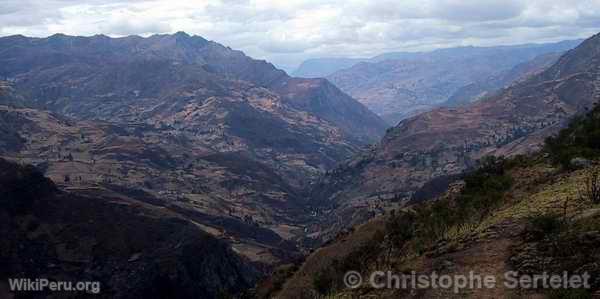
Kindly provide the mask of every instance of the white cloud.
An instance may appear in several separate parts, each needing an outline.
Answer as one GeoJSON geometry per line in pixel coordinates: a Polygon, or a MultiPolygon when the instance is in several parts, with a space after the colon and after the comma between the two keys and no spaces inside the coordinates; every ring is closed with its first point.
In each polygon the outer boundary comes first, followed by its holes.
{"type": "Polygon", "coordinates": [[[525,1],[509,0],[440,0],[432,5],[432,17],[461,22],[464,21],[487,21],[504,20],[518,17],[526,6],[525,1]]]}
{"type": "Polygon", "coordinates": [[[389,51],[423,50],[468,44],[487,45],[554,41],[588,36],[600,30],[600,0],[346,0],[206,0],[194,1],[172,0],[140,0],[136,1],[114,0],[52,0],[44,1],[22,0],[3,0],[0,4],[0,35],[21,34],[36,36],[45,36],[60,32],[79,35],[105,34],[115,36],[135,34],[143,35],[181,31],[199,35],[245,51],[252,56],[269,60],[281,65],[294,65],[306,58],[324,56],[370,56],[389,51]]]}

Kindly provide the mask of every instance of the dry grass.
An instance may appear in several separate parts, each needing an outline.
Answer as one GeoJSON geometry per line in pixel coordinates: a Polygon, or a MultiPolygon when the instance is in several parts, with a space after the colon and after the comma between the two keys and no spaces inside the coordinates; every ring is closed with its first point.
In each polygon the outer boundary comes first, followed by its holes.
{"type": "MultiPolygon", "coordinates": [[[[285,284],[281,293],[277,295],[277,298],[294,298],[299,294],[304,293],[308,290],[313,288],[313,277],[322,270],[331,267],[333,260],[341,260],[351,254],[355,249],[369,241],[375,233],[385,227],[385,223],[383,218],[377,218],[369,222],[359,226],[351,233],[338,237],[336,241],[329,245],[321,248],[314,252],[292,278],[285,284]]],[[[339,298],[337,297],[327,297],[330,298],[339,298]]]]}

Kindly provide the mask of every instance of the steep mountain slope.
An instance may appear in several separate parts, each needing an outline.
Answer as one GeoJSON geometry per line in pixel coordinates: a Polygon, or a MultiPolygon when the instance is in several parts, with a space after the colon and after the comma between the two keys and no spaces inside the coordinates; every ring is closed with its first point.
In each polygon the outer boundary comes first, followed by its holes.
{"type": "MultiPolygon", "coordinates": [[[[328,97],[334,100],[345,99],[339,103],[348,103],[349,107],[339,107],[351,111],[349,116],[337,114],[338,119],[331,119],[326,103],[314,102],[310,112],[342,130],[348,138],[372,142],[379,137],[372,132],[380,133],[386,126],[375,116],[368,113],[338,90],[325,85],[321,81],[295,80],[265,61],[251,59],[239,51],[232,50],[217,43],[183,33],[171,35],[155,35],[148,38],[133,37],[109,38],[105,36],[79,37],[60,35],[39,39],[16,36],[1,38],[0,75],[14,81],[16,88],[32,99],[40,106],[81,118],[97,118],[106,120],[110,117],[129,120],[144,119],[149,115],[140,115],[143,111],[150,115],[157,112],[156,102],[179,102],[182,106],[189,98],[198,97],[206,98],[224,96],[230,96],[241,89],[284,87],[299,93],[319,92],[322,87],[328,89],[328,97]],[[343,124],[360,121],[364,130],[345,126],[343,124]],[[136,103],[137,112],[122,106],[130,105],[136,103]],[[324,105],[325,111],[318,105],[324,105]]],[[[282,94],[286,102],[295,103],[295,94],[282,94]]]]}
{"type": "Polygon", "coordinates": [[[446,193],[434,201],[391,212],[342,234],[309,256],[297,270],[281,278],[280,289],[271,291],[279,298],[313,298],[320,295],[327,295],[333,298],[343,298],[357,296],[380,298],[486,298],[596,298],[600,289],[598,258],[600,216],[599,203],[586,195],[585,186],[596,173],[596,184],[600,184],[598,163],[576,171],[563,171],[539,155],[506,162],[501,173],[490,173],[486,170],[466,176],[466,182],[456,184],[446,193]],[[404,286],[376,288],[369,284],[369,279],[375,271],[387,271],[408,278],[413,271],[418,275],[470,275],[492,275],[498,280],[494,288],[464,287],[454,288],[415,287],[408,283],[404,286]],[[518,272],[518,276],[546,275],[589,275],[588,287],[569,288],[543,287],[541,283],[534,287],[508,287],[503,283],[508,281],[505,275],[510,271],[518,272]],[[346,287],[343,281],[346,271],[357,271],[362,277],[362,283],[353,288],[346,287]]]}
{"type": "Polygon", "coordinates": [[[539,55],[556,52],[563,52],[576,46],[581,41],[568,41],[554,44],[527,45],[483,48],[471,47],[444,49],[426,53],[403,53],[391,54],[376,58],[372,61],[359,63],[350,68],[338,71],[327,76],[329,80],[341,89],[364,104],[391,124],[395,125],[401,120],[414,114],[418,111],[428,110],[446,101],[462,87],[479,81],[483,78],[498,76],[519,64],[533,59],[539,55]]]}
{"type": "MultiPolygon", "coordinates": [[[[0,159],[0,189],[2,193],[0,209],[0,229],[3,239],[0,249],[0,278],[5,285],[8,278],[44,278],[61,281],[96,281],[100,283],[94,296],[100,298],[135,298],[144,297],[163,298],[168,296],[213,298],[238,293],[252,286],[258,273],[248,262],[240,258],[224,243],[205,233],[192,222],[174,213],[136,200],[103,196],[99,192],[95,198],[59,191],[53,183],[31,166],[20,166],[0,159]]],[[[32,298],[44,298],[52,295],[47,292],[31,293],[32,298]]],[[[0,289],[1,298],[11,298],[6,285],[0,289]]],[[[81,297],[87,294],[77,293],[81,297]]]]}
{"type": "Polygon", "coordinates": [[[302,62],[300,66],[294,71],[292,75],[296,77],[307,78],[323,78],[340,70],[344,69],[349,68],[358,63],[369,60],[368,59],[352,58],[317,58],[313,59],[309,59],[302,62]]]}
{"type": "Polygon", "coordinates": [[[296,256],[300,249],[292,242],[304,234],[304,227],[315,220],[309,216],[305,187],[323,172],[380,136],[386,126],[377,116],[325,80],[294,79],[264,61],[253,60],[242,53],[196,36],[178,33],[173,35],[157,35],[146,38],[137,37],[111,38],[105,36],[75,37],[57,34],[47,38],[31,38],[16,36],[0,38],[0,75],[7,80],[1,82],[0,109],[0,154],[7,158],[42,166],[50,177],[67,189],[74,189],[91,194],[99,190],[126,197],[132,196],[174,210],[199,224],[206,232],[230,242],[237,251],[258,262],[273,264],[296,256]]]}
{"type": "MultiPolygon", "coordinates": [[[[158,206],[171,208],[200,224],[203,229],[213,235],[229,242],[240,252],[259,262],[274,263],[291,258],[298,254],[298,250],[291,240],[302,233],[301,224],[309,220],[305,201],[297,188],[289,183],[306,180],[308,176],[297,172],[303,166],[298,157],[289,157],[292,169],[278,168],[255,160],[249,153],[231,152],[220,152],[210,148],[171,127],[160,129],[141,124],[116,124],[94,121],[80,121],[50,113],[28,108],[17,108],[0,105],[0,126],[3,139],[0,155],[15,160],[38,165],[63,188],[87,193],[94,196],[99,192],[105,192],[117,197],[134,197],[158,206]]],[[[23,99],[6,83],[0,100],[5,101],[23,99]]],[[[251,114],[241,111],[234,121],[253,118],[251,114]]],[[[315,146],[305,142],[306,151],[318,151],[308,147],[315,146]]]]}
{"type": "Polygon", "coordinates": [[[291,173],[299,171],[310,175],[329,167],[361,146],[376,141],[385,128],[382,121],[357,102],[323,80],[300,80],[289,77],[266,62],[253,60],[243,54],[199,37],[180,33],[173,35],[158,35],[147,38],[131,37],[115,39],[99,36],[86,38],[57,35],[44,39],[33,39],[16,36],[0,39],[0,44],[6,47],[0,56],[0,75],[8,77],[14,87],[33,108],[42,108],[80,119],[97,119],[110,122],[145,125],[160,129],[171,128],[196,140],[205,146],[220,152],[247,151],[261,161],[275,164],[275,168],[289,168],[290,162],[298,165],[291,173]],[[300,159],[305,166],[297,164],[300,159]]]}
{"type": "Polygon", "coordinates": [[[380,136],[383,128],[389,127],[383,121],[364,106],[349,96],[340,92],[338,88],[325,79],[310,79],[292,78],[285,81],[281,81],[273,85],[272,89],[282,95],[291,106],[301,111],[307,111],[331,122],[346,131],[355,132],[355,143],[362,144],[367,144],[375,140],[372,136],[380,136]]]}
{"type": "Polygon", "coordinates": [[[480,162],[477,168],[453,179],[453,184],[443,188],[440,196],[431,196],[426,202],[414,202],[407,208],[389,210],[386,214],[338,235],[330,242],[309,256],[302,265],[269,278],[260,284],[258,294],[275,294],[281,298],[312,298],[322,295],[337,298],[360,296],[382,298],[480,298],[490,296],[496,298],[596,298],[600,293],[600,269],[598,265],[600,238],[600,130],[600,105],[596,105],[592,110],[571,120],[566,128],[545,141],[541,152],[507,158],[501,157],[487,157],[480,162]],[[442,279],[436,281],[439,287],[418,283],[393,284],[396,276],[414,282],[409,272],[436,280],[432,275],[494,276],[497,283],[492,287],[482,287],[477,284],[459,284],[457,279],[450,288],[441,286],[442,279]],[[548,277],[555,275],[584,278],[585,284],[554,285],[540,281],[535,284],[510,284],[510,278],[541,275],[548,277]],[[395,276],[387,276],[392,285],[385,287],[375,287],[370,280],[375,271],[388,271],[395,276]],[[348,271],[362,275],[362,280],[346,280],[348,271]],[[349,288],[347,282],[354,283],[349,288]]]}
{"type": "Polygon", "coordinates": [[[357,219],[364,219],[364,208],[355,209],[379,201],[397,201],[401,203],[408,199],[428,181],[435,178],[456,174],[473,165],[482,156],[492,154],[511,155],[535,150],[544,138],[562,126],[567,119],[591,106],[600,99],[600,35],[596,35],[564,55],[552,67],[526,81],[504,90],[497,96],[462,108],[440,108],[400,122],[395,128],[389,130],[379,145],[367,152],[352,159],[326,175],[314,188],[313,197],[327,206],[330,222],[324,227],[332,227],[332,222],[345,226],[357,219]]]}
{"type": "Polygon", "coordinates": [[[74,190],[95,196],[99,193],[108,193],[115,197],[135,198],[157,206],[174,210],[199,224],[206,232],[230,242],[237,249],[257,261],[273,263],[298,255],[298,250],[291,241],[285,241],[294,237],[294,227],[306,221],[305,201],[297,190],[266,164],[261,163],[242,153],[222,153],[207,148],[183,136],[178,136],[172,131],[158,131],[153,128],[137,125],[117,125],[103,122],[79,121],[35,109],[0,106],[0,122],[3,126],[3,134],[15,138],[3,139],[2,156],[14,160],[37,165],[63,189],[74,190]]]}
{"type": "Polygon", "coordinates": [[[447,102],[443,103],[442,106],[451,107],[463,106],[468,104],[493,95],[501,89],[525,80],[534,75],[540,73],[554,64],[565,53],[550,53],[541,55],[529,61],[519,64],[510,70],[494,76],[465,86],[461,88],[450,97],[447,102]]]}

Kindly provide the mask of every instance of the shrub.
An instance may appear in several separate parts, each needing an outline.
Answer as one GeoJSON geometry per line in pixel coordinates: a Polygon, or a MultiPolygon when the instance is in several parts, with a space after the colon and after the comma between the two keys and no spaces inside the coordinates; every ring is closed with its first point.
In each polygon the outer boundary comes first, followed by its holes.
{"type": "Polygon", "coordinates": [[[512,186],[513,182],[512,178],[506,173],[508,162],[503,157],[499,157],[484,157],[480,162],[480,168],[464,177],[465,187],[458,198],[455,210],[458,219],[465,220],[474,220],[479,221],[484,217],[488,215],[491,210],[501,203],[502,196],[512,186]]]}
{"type": "Polygon", "coordinates": [[[386,225],[386,229],[394,245],[411,240],[414,247],[423,249],[434,242],[447,236],[450,228],[455,227],[462,232],[466,230],[475,228],[478,223],[502,202],[503,194],[512,187],[513,180],[506,170],[513,162],[502,157],[483,157],[479,162],[479,168],[462,176],[466,185],[455,200],[443,199],[415,207],[415,214],[403,213],[390,218],[386,225]]]}
{"type": "Polygon", "coordinates": [[[551,159],[555,164],[559,164],[568,169],[571,169],[570,161],[574,158],[579,157],[592,159],[600,157],[600,106],[596,106],[593,110],[583,116],[577,116],[571,121],[568,127],[560,131],[558,135],[545,139],[544,151],[548,153],[551,159]]]}
{"type": "Polygon", "coordinates": [[[423,202],[438,197],[447,191],[449,186],[453,183],[460,179],[457,175],[448,175],[444,176],[437,177],[431,180],[426,183],[418,190],[411,196],[411,201],[415,203],[423,202]]]}
{"type": "Polygon", "coordinates": [[[576,248],[572,246],[572,238],[573,236],[571,226],[569,220],[556,214],[546,214],[544,215],[538,215],[529,218],[529,226],[527,230],[532,241],[539,241],[544,240],[548,246],[549,252],[552,256],[560,258],[572,257],[577,250],[576,248]]]}
{"type": "Polygon", "coordinates": [[[594,171],[589,171],[586,177],[583,189],[580,191],[580,195],[583,200],[589,201],[594,204],[600,203],[600,170],[592,170],[594,171]]]}
{"type": "Polygon", "coordinates": [[[559,216],[555,214],[542,214],[529,217],[528,221],[530,226],[528,231],[539,234],[539,240],[545,236],[552,236],[557,234],[561,232],[563,225],[563,223],[559,216]]]}
{"type": "Polygon", "coordinates": [[[427,206],[416,209],[417,215],[416,235],[422,240],[421,244],[425,244],[436,240],[443,236],[448,228],[453,224],[459,220],[458,215],[447,200],[441,200],[427,206]]]}
{"type": "Polygon", "coordinates": [[[322,295],[326,295],[330,293],[334,288],[336,283],[337,277],[336,273],[330,269],[326,269],[319,272],[314,276],[313,281],[313,287],[318,293],[322,295]]]}
{"type": "Polygon", "coordinates": [[[400,212],[397,214],[392,215],[386,223],[386,232],[388,233],[389,237],[393,244],[397,244],[405,241],[411,239],[414,235],[415,216],[412,213],[400,212]]]}

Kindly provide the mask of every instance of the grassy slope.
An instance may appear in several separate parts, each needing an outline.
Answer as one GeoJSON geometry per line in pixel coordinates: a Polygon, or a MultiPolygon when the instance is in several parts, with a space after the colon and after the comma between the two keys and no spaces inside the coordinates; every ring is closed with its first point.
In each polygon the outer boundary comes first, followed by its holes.
{"type": "MultiPolygon", "coordinates": [[[[359,270],[365,276],[375,270],[390,270],[396,273],[405,272],[463,274],[472,270],[484,274],[502,275],[509,269],[532,274],[544,272],[559,273],[563,271],[600,273],[599,266],[595,263],[599,258],[600,232],[600,206],[581,197],[582,190],[589,173],[600,170],[598,163],[593,163],[582,169],[575,170],[565,166],[565,152],[582,153],[579,147],[596,146],[587,144],[566,144],[568,140],[586,140],[580,136],[591,132],[595,135],[595,126],[589,126],[591,130],[573,130],[562,134],[575,136],[558,141],[564,144],[556,151],[556,138],[552,147],[546,146],[547,154],[516,158],[504,164],[506,175],[512,182],[510,188],[492,192],[489,181],[496,182],[493,176],[483,176],[482,188],[457,186],[435,201],[419,205],[410,210],[377,218],[347,234],[342,234],[330,244],[312,254],[296,273],[288,273],[289,277],[277,295],[281,298],[308,298],[312,295],[321,294],[334,298],[349,295],[372,295],[395,298],[410,294],[402,291],[379,291],[365,286],[352,290],[345,289],[340,280],[346,270],[359,270]],[[422,217],[410,218],[408,222],[397,222],[398,215],[418,215],[424,209],[439,218],[455,219],[454,214],[470,218],[465,220],[447,220],[439,230],[430,229],[432,221],[422,217]],[[484,213],[481,206],[474,210],[465,209],[464,201],[473,197],[486,204],[484,213]],[[398,238],[398,226],[418,223],[409,229],[411,235],[398,238]],[[435,207],[440,207],[445,213],[435,214],[435,207]],[[486,195],[496,198],[490,202],[486,195]]],[[[585,298],[600,288],[598,280],[590,291],[509,290],[505,289],[464,291],[458,294],[441,290],[418,291],[415,295],[425,298],[446,297],[467,297],[479,298],[483,296],[519,298],[525,296],[560,298],[585,298]]],[[[599,107],[584,120],[574,120],[580,124],[592,122],[598,123],[599,107]]]]}
{"type": "MultiPolygon", "coordinates": [[[[449,273],[467,273],[471,270],[501,276],[504,272],[516,269],[511,263],[511,257],[518,255],[512,248],[521,246],[525,243],[537,244],[523,239],[523,235],[527,233],[530,219],[544,215],[563,214],[566,201],[568,218],[580,219],[595,227],[600,226],[600,218],[595,217],[594,211],[600,211],[600,205],[594,205],[579,198],[579,192],[590,169],[586,169],[565,173],[547,163],[540,163],[533,166],[511,170],[511,175],[515,180],[515,185],[502,197],[503,204],[478,224],[466,225],[457,225],[449,227],[444,235],[422,250],[415,250],[414,244],[404,246],[402,252],[395,252],[391,261],[387,264],[383,261],[389,244],[381,244],[379,255],[376,259],[372,259],[361,272],[368,273],[376,269],[391,270],[396,272],[412,270],[423,273],[440,270],[440,265],[451,264],[449,273]]],[[[314,252],[284,286],[278,297],[283,298],[309,298],[304,295],[318,293],[315,289],[315,278],[328,269],[337,261],[342,261],[375,237],[378,232],[388,234],[385,223],[392,217],[388,215],[377,218],[359,227],[349,234],[343,234],[329,245],[314,252]]],[[[394,298],[403,292],[382,292],[366,288],[348,291],[337,285],[331,292],[331,296],[335,297],[352,294],[369,294],[394,298]]],[[[510,292],[506,290],[496,290],[496,296],[516,295],[518,299],[519,292],[510,292]]],[[[454,295],[436,292],[422,292],[421,296],[430,297],[454,295]]],[[[469,295],[477,297],[478,292],[469,295]]],[[[584,232],[574,231],[578,235],[584,232]]],[[[468,295],[463,293],[456,296],[468,295]]]]}

